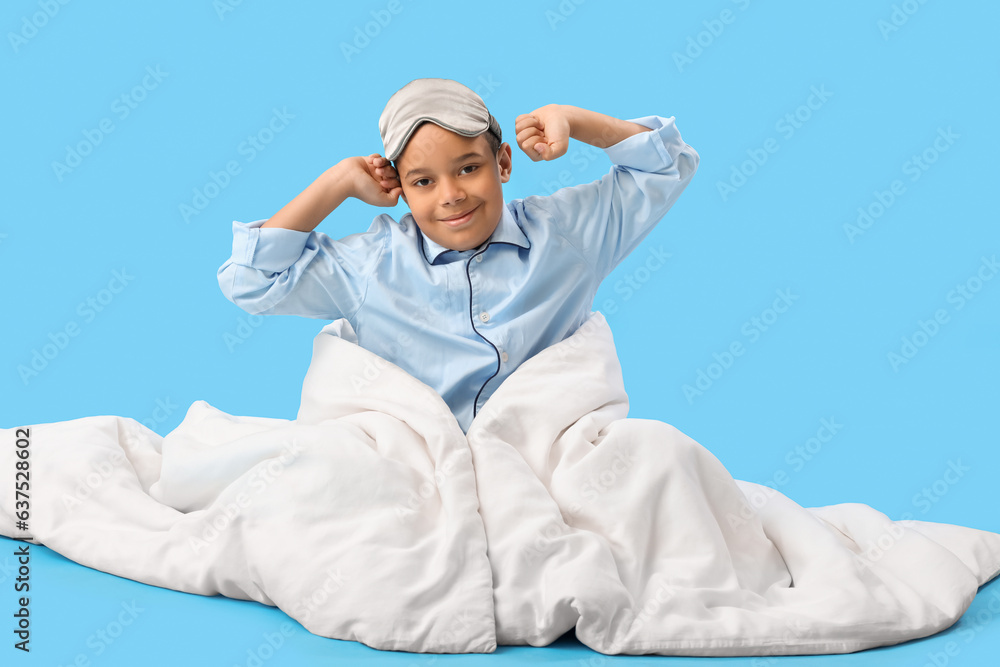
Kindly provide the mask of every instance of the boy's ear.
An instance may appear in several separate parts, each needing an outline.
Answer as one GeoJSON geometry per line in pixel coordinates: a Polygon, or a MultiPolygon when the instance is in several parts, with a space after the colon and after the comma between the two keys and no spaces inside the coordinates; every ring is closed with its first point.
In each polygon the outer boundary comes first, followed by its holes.
{"type": "MultiPolygon", "coordinates": [[[[399,166],[398,168],[399,161],[397,157],[397,160],[390,162],[391,166],[396,173],[398,179],[399,177],[399,166]]],[[[405,194],[404,195],[401,190],[400,197],[404,202],[408,205],[405,194]]]]}
{"type": "Polygon", "coordinates": [[[502,183],[508,182],[512,171],[512,161],[511,148],[508,142],[503,142],[498,150],[497,157],[500,179],[502,183]]]}

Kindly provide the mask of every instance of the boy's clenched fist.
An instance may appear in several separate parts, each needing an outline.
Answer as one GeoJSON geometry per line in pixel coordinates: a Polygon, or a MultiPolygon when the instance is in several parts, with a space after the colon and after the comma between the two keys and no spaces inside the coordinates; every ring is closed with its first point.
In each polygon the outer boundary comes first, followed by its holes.
{"type": "Polygon", "coordinates": [[[539,108],[530,113],[517,116],[515,126],[517,144],[528,157],[534,161],[556,159],[566,153],[570,136],[570,122],[569,117],[571,108],[565,105],[550,104],[539,108]]]}

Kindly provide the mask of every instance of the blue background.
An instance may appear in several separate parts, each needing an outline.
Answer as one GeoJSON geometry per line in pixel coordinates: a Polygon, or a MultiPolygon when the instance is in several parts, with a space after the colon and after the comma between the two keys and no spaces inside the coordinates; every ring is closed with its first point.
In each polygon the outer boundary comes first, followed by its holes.
{"type": "MultiPolygon", "coordinates": [[[[1000,275],[976,284],[977,271],[1000,251],[995,202],[1000,6],[986,2],[701,2],[440,2],[268,3],[96,3],[17,0],[3,7],[4,145],[0,259],[4,275],[0,420],[2,428],[106,414],[134,417],[164,435],[178,425],[191,402],[202,399],[231,414],[294,418],[314,336],[324,321],[278,316],[255,323],[220,294],[215,272],[231,253],[231,223],[269,217],[339,159],[382,151],[376,120],[390,94],[415,77],[451,77],[479,91],[511,140],[515,116],[549,103],[572,104],[622,118],[674,115],[682,135],[702,156],[698,175],[663,221],[603,285],[593,307],[604,311],[614,332],[634,416],[669,421],[707,447],[740,479],[771,483],[804,506],[862,501],[890,515],[1000,530],[996,498],[1000,356],[1000,275]],[[896,179],[906,188],[853,243],[844,229],[896,179]],[[896,369],[887,357],[941,308],[949,319],[896,369]],[[35,377],[18,372],[70,323],[80,328],[35,377]],[[771,307],[779,289],[798,297],[755,341],[743,327],[771,307]],[[267,127],[277,108],[295,116],[251,158],[243,142],[267,127]],[[92,318],[77,306],[101,295],[118,270],[132,277],[92,318]],[[53,168],[80,142],[97,144],[71,171],[53,168]],[[801,455],[826,418],[842,425],[833,438],[801,455]],[[726,368],[709,366],[736,341],[746,350],[726,368]],[[684,396],[701,370],[716,376],[702,395],[684,396]],[[232,160],[241,170],[219,189],[205,188],[232,160]],[[935,161],[914,180],[907,161],[926,152],[935,161]],[[180,206],[193,204],[196,190],[213,195],[186,221],[180,206]],[[658,246],[672,257],[655,272],[644,267],[658,246]],[[952,291],[965,284],[980,290],[959,309],[952,291]],[[954,485],[942,482],[951,462],[969,468],[954,485]],[[743,163],[766,145],[779,148],[760,165],[743,163]],[[948,129],[957,137],[939,153],[934,139],[948,129]],[[813,87],[830,94],[807,107],[813,87]],[[781,119],[799,113],[792,133],[781,119]],[[723,197],[721,183],[742,184],[723,197]]],[[[642,664],[665,658],[614,658],[593,652],[570,637],[548,648],[500,648],[494,656],[433,656],[378,652],[359,644],[315,637],[274,607],[163,590],[87,569],[41,547],[33,547],[33,652],[28,660],[5,639],[1,659],[67,665],[80,653],[96,664],[239,664],[285,621],[294,629],[267,664],[512,664],[521,660],[579,665],[642,664]],[[145,611],[100,655],[88,639],[133,598],[145,611]]],[[[1000,648],[997,583],[983,589],[962,621],[946,633],[900,646],[845,656],[730,660],[734,664],[930,664],[935,653],[952,665],[985,665],[1000,648]]],[[[564,159],[534,164],[516,147],[507,200],[600,178],[611,167],[603,153],[575,141],[564,159]]],[[[366,229],[381,210],[350,199],[317,229],[337,238],[366,229]]],[[[0,607],[13,606],[9,556],[0,555],[0,607]]],[[[683,657],[670,664],[705,664],[683,657]]]]}

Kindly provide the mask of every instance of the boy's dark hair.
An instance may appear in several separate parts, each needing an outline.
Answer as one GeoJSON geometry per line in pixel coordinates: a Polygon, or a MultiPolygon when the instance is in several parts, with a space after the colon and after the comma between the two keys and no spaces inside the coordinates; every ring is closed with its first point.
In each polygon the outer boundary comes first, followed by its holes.
{"type": "MultiPolygon", "coordinates": [[[[487,131],[482,135],[486,138],[492,154],[495,157],[500,148],[501,142],[500,138],[490,131],[487,131]]],[[[397,173],[399,173],[398,164],[398,157],[397,160],[389,162],[397,173]]]]}
{"type": "Polygon", "coordinates": [[[485,135],[491,150],[491,154],[495,156],[499,150],[501,143],[500,138],[495,135],[492,131],[487,131],[485,135]]]}

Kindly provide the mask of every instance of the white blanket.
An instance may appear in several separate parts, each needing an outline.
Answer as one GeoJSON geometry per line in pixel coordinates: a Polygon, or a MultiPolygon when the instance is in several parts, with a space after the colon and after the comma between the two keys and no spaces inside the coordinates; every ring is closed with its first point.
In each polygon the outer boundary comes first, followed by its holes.
{"type": "MultiPolygon", "coordinates": [[[[711,655],[842,653],[919,638],[949,627],[964,613],[980,586],[1000,571],[1000,534],[927,521],[895,522],[864,504],[805,509],[768,487],[735,480],[710,452],[665,422],[627,418],[628,402],[610,329],[596,312],[573,336],[531,358],[503,382],[465,435],[439,395],[401,369],[358,346],[346,319],[330,323],[317,336],[296,420],[233,416],[197,400],[178,427],[163,438],[131,418],[100,416],[30,426],[31,517],[27,534],[15,529],[14,488],[5,480],[0,501],[0,534],[38,542],[84,565],[149,584],[205,595],[219,594],[278,606],[314,634],[361,642],[374,648],[420,652],[492,652],[498,644],[547,645],[575,626],[578,640],[600,653],[711,655]]],[[[0,430],[0,471],[14,471],[16,428],[0,430]]]]}

